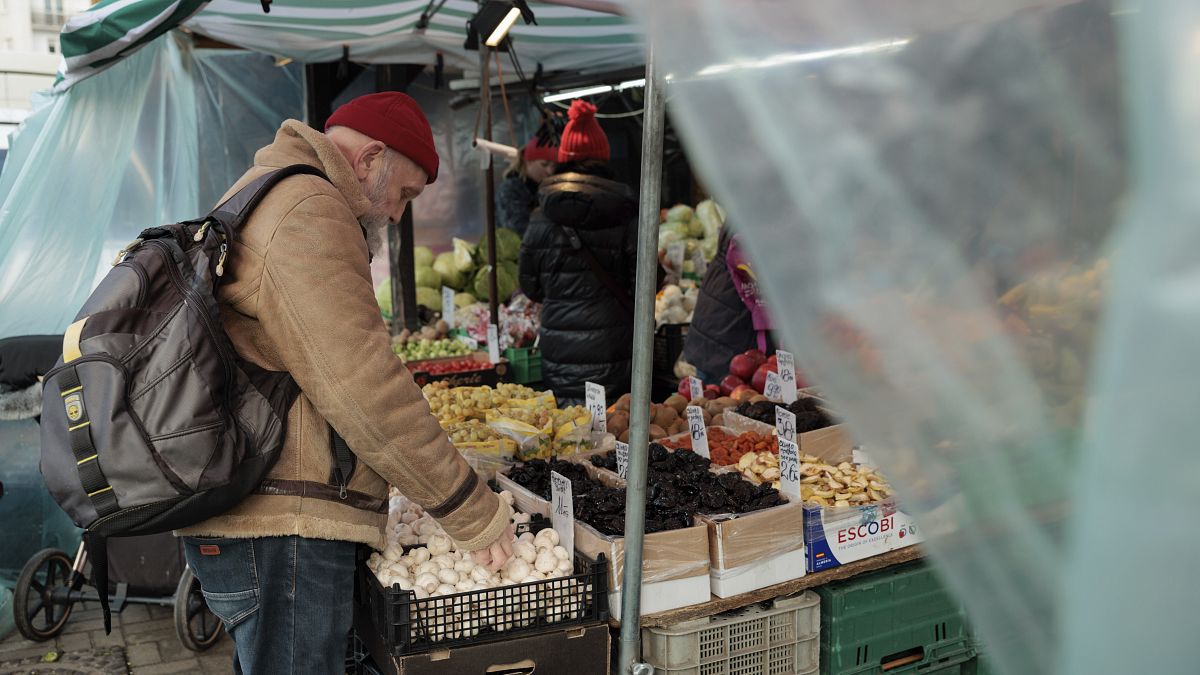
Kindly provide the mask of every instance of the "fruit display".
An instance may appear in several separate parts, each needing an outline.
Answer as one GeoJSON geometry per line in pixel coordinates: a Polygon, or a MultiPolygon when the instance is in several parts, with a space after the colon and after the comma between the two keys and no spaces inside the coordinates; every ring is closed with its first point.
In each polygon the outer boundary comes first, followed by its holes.
{"type": "Polygon", "coordinates": [[[656,294],[655,309],[656,328],[666,324],[686,324],[691,322],[696,302],[699,296],[699,289],[693,281],[685,281],[680,284],[667,284],[656,294]]]}
{"type": "Polygon", "coordinates": [[[882,501],[893,495],[893,490],[883,477],[872,467],[844,462],[834,466],[814,456],[803,454],[800,458],[801,495],[804,502],[830,507],[843,507],[863,505],[882,501]]]}
{"type": "MultiPolygon", "coordinates": [[[[367,567],[383,585],[412,592],[417,599],[444,597],[448,599],[425,607],[417,606],[413,622],[419,637],[433,641],[473,637],[483,631],[502,631],[543,620],[551,623],[576,618],[587,600],[581,589],[568,584],[555,588],[555,597],[543,603],[534,593],[535,603],[515,612],[492,594],[471,592],[568,577],[574,573],[570,552],[561,546],[557,532],[552,529],[522,534],[513,545],[513,555],[500,571],[494,572],[476,563],[470,552],[460,550],[435,520],[401,495],[390,499],[386,549],[369,556],[367,567]]],[[[530,521],[527,514],[513,513],[513,526],[530,521]]],[[[504,492],[499,496],[511,505],[513,501],[511,493],[504,492]]]]}
{"type": "Polygon", "coordinates": [[[475,419],[468,419],[443,425],[443,428],[447,433],[452,443],[457,446],[476,443],[484,443],[502,440],[503,437],[485,423],[475,419]]]}
{"type": "Polygon", "coordinates": [[[712,200],[705,200],[693,208],[686,205],[677,205],[663,213],[659,231],[659,256],[668,272],[672,272],[678,275],[697,273],[694,262],[695,255],[698,249],[706,262],[711,261],[715,256],[717,250],[721,228],[724,223],[725,215],[722,209],[712,200]],[[683,244],[683,259],[681,269],[675,269],[667,254],[673,244],[683,244]]]}
{"type": "Polygon", "coordinates": [[[1016,286],[1000,297],[998,302],[1007,332],[1024,352],[1025,360],[1060,422],[1069,425],[1078,420],[1084,404],[1086,372],[1101,310],[1108,286],[1109,262],[1101,258],[1086,270],[1060,275],[1043,275],[1016,286]]]}
{"type": "Polygon", "coordinates": [[[734,411],[738,414],[774,426],[776,422],[776,407],[782,407],[796,415],[796,433],[800,434],[825,428],[836,424],[819,406],[819,400],[811,397],[801,397],[792,403],[785,405],[769,401],[745,402],[738,405],[734,411]]]}
{"type": "Polygon", "coordinates": [[[456,356],[464,356],[472,352],[470,346],[459,340],[446,338],[436,339],[421,338],[417,340],[408,340],[407,342],[393,341],[393,351],[405,361],[415,361],[456,356]]]}
{"type": "MultiPolygon", "coordinates": [[[[499,306],[499,317],[498,334],[501,351],[513,347],[525,347],[533,345],[536,340],[540,324],[541,305],[533,302],[523,295],[518,293],[508,304],[499,306]]],[[[456,324],[467,332],[468,336],[480,343],[487,343],[487,328],[490,321],[490,309],[488,303],[477,303],[463,308],[456,311],[456,324]]]]}
{"type": "MultiPolygon", "coordinates": [[[[712,423],[714,417],[736,406],[737,402],[730,398],[722,397],[698,399],[690,401],[682,394],[674,394],[660,404],[651,403],[649,410],[650,427],[649,432],[650,440],[657,440],[687,431],[686,408],[690,405],[696,405],[704,411],[706,424],[712,423]]],[[[623,442],[628,442],[630,403],[631,395],[625,394],[607,411],[607,431],[623,442]]]]}
{"type": "Polygon", "coordinates": [[[500,384],[495,387],[451,387],[445,383],[435,382],[422,387],[422,391],[430,406],[431,412],[438,418],[444,428],[451,423],[471,419],[485,421],[487,411],[495,409],[514,401],[536,401],[543,405],[554,406],[553,396],[543,392],[538,392],[525,386],[507,383],[500,384]]]}
{"type": "Polygon", "coordinates": [[[419,366],[420,370],[430,375],[443,375],[453,373],[460,373],[492,370],[495,366],[488,361],[467,357],[453,359],[421,362],[419,366]]]}
{"type": "Polygon", "coordinates": [[[518,446],[518,457],[522,459],[547,458],[559,454],[569,454],[592,449],[593,443],[591,436],[591,414],[585,407],[576,405],[561,409],[539,406],[503,406],[486,412],[486,423],[502,435],[515,441],[518,446]]]}

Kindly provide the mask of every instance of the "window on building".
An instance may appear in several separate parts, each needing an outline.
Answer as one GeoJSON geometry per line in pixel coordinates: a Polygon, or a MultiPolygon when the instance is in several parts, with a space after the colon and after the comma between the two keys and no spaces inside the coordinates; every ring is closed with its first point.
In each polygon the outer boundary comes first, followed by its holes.
{"type": "Polygon", "coordinates": [[[47,47],[49,52],[53,54],[58,53],[59,47],[57,39],[51,38],[47,40],[47,47]]]}

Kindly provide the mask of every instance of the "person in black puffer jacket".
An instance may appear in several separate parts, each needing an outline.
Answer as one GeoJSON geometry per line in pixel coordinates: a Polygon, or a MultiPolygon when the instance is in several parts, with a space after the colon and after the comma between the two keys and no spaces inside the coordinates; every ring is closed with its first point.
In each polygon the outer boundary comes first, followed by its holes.
{"type": "Polygon", "coordinates": [[[540,336],[543,364],[543,383],[554,392],[561,405],[581,402],[586,381],[604,385],[610,401],[630,390],[633,331],[632,291],[636,265],[636,229],[637,201],[630,187],[616,181],[607,163],[610,154],[607,139],[594,118],[595,106],[579,100],[573,102],[559,150],[559,174],[544,181],[539,191],[540,208],[534,212],[520,252],[520,286],[525,294],[542,305],[540,336]],[[589,261],[588,251],[605,273],[599,276],[589,261]]]}
{"type": "Polygon", "coordinates": [[[750,311],[743,302],[735,287],[726,263],[726,253],[732,233],[728,224],[722,228],[715,257],[709,264],[701,285],[684,347],[683,358],[697,369],[697,376],[707,383],[719,382],[728,372],[730,359],[735,355],[757,346],[757,332],[754,328],[750,311]]]}

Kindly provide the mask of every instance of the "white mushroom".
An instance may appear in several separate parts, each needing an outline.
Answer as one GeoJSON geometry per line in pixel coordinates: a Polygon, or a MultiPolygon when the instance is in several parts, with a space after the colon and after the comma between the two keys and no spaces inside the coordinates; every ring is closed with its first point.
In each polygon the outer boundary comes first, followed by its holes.
{"type": "Polygon", "coordinates": [[[565,548],[561,546],[555,545],[552,550],[552,554],[559,560],[570,560],[570,552],[565,548]]]}
{"type": "Polygon", "coordinates": [[[433,595],[439,596],[452,595],[456,592],[455,588],[451,585],[445,584],[438,585],[433,593],[433,595]]]}
{"type": "Polygon", "coordinates": [[[511,521],[515,524],[526,524],[530,522],[531,518],[530,514],[522,513],[514,513],[511,521]]]}
{"type": "Polygon", "coordinates": [[[499,493],[499,497],[507,504],[511,507],[514,503],[515,498],[513,494],[508,490],[504,490],[499,493]]]}
{"type": "Polygon", "coordinates": [[[457,592],[468,592],[476,589],[476,585],[469,579],[462,579],[455,584],[455,588],[457,592]]]}
{"type": "Polygon", "coordinates": [[[440,568],[445,569],[452,569],[454,564],[453,559],[448,555],[443,553],[443,554],[433,556],[430,560],[440,568]]]}
{"type": "Polygon", "coordinates": [[[384,552],[383,557],[390,562],[398,561],[402,556],[403,552],[400,548],[389,546],[384,552]]]}
{"type": "Polygon", "coordinates": [[[442,584],[453,585],[458,583],[460,579],[460,575],[452,569],[441,569],[437,575],[439,580],[442,584]]]}
{"type": "Polygon", "coordinates": [[[533,545],[535,537],[531,532],[526,532],[522,534],[517,538],[517,542],[524,542],[533,545]]]}
{"type": "Polygon", "coordinates": [[[513,547],[513,554],[526,562],[531,564],[536,560],[537,552],[534,546],[526,542],[518,541],[513,547]]]}
{"type": "Polygon", "coordinates": [[[570,575],[573,571],[573,565],[569,559],[559,559],[556,566],[556,571],[561,576],[565,576],[570,575]]]}
{"type": "Polygon", "coordinates": [[[540,531],[535,538],[535,546],[544,547],[552,547],[557,546],[560,542],[560,537],[556,530],[549,528],[540,531]],[[537,543],[541,540],[545,540],[550,543],[544,545],[537,543]]]}
{"type": "Polygon", "coordinates": [[[470,572],[470,576],[475,583],[480,584],[488,582],[493,574],[485,567],[481,566],[475,566],[470,572]]]}
{"type": "Polygon", "coordinates": [[[545,574],[552,572],[556,569],[558,560],[551,551],[544,549],[537,554],[534,564],[535,569],[539,572],[545,574]]]}
{"type": "Polygon", "coordinates": [[[418,521],[420,517],[415,513],[411,512],[407,512],[400,515],[400,521],[405,524],[410,525],[418,521]]]}
{"type": "Polygon", "coordinates": [[[398,537],[397,542],[402,546],[414,546],[419,544],[419,539],[414,535],[411,534],[398,537]]]}
{"type": "Polygon", "coordinates": [[[477,566],[471,561],[460,559],[454,562],[453,569],[461,574],[470,574],[477,566]]]}
{"type": "Polygon", "coordinates": [[[418,564],[430,560],[431,556],[430,552],[424,548],[414,549],[411,555],[418,564]]]}
{"type": "Polygon", "coordinates": [[[416,576],[426,575],[424,574],[436,575],[440,568],[433,561],[426,561],[416,566],[413,571],[416,576]]]}
{"type": "Polygon", "coordinates": [[[451,541],[448,537],[440,535],[435,535],[430,537],[428,545],[431,555],[436,556],[448,553],[451,548],[451,541]]]}
{"type": "Polygon", "coordinates": [[[414,580],[414,586],[422,588],[428,593],[432,593],[439,586],[440,582],[439,578],[435,575],[430,573],[422,573],[414,580]]]}
{"type": "Polygon", "coordinates": [[[530,572],[530,568],[529,563],[522,558],[514,556],[503,568],[504,574],[504,578],[514,583],[528,576],[530,572]]]}

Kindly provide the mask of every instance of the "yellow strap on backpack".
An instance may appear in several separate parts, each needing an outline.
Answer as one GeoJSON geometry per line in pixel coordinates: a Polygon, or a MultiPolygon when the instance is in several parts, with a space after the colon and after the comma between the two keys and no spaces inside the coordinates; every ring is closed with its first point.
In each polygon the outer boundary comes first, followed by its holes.
{"type": "Polygon", "coordinates": [[[65,332],[63,343],[63,359],[64,363],[68,363],[81,357],[80,342],[82,331],[87,320],[87,316],[71,324],[65,332]]]}

